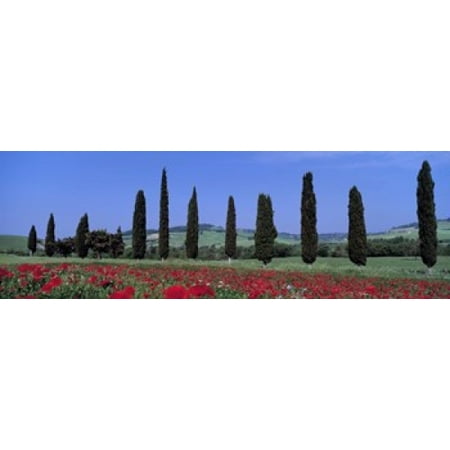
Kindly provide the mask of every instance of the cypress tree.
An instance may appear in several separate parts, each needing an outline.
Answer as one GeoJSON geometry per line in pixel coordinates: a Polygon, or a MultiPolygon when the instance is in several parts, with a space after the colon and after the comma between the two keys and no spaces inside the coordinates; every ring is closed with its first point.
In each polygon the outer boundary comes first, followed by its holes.
{"type": "Polygon", "coordinates": [[[55,225],[54,218],[53,214],[50,214],[50,216],[47,227],[47,231],[45,241],[45,251],[46,255],[50,257],[54,254],[56,249],[55,238],[55,225]]]}
{"type": "Polygon", "coordinates": [[[88,217],[87,213],[82,216],[80,220],[76,231],[75,240],[75,250],[77,254],[80,258],[85,258],[88,254],[89,247],[87,243],[87,235],[89,232],[89,228],[88,217]]]}
{"type": "Polygon", "coordinates": [[[185,245],[187,258],[197,259],[198,253],[199,226],[197,198],[196,190],[194,186],[192,197],[189,202],[188,209],[188,213],[186,235],[185,245]]]}
{"type": "Polygon", "coordinates": [[[30,251],[30,256],[31,256],[36,252],[37,246],[37,235],[36,230],[34,225],[33,225],[30,230],[28,238],[28,242],[27,247],[30,251]]]}
{"type": "Polygon", "coordinates": [[[144,192],[141,190],[139,190],[136,197],[135,208],[133,217],[132,238],[132,243],[133,259],[143,259],[145,255],[146,249],[146,240],[147,236],[146,225],[146,208],[144,192]]]}
{"type": "Polygon", "coordinates": [[[419,230],[419,237],[420,253],[423,263],[427,266],[430,272],[437,260],[437,222],[435,213],[434,192],[434,182],[431,175],[431,168],[428,161],[424,161],[417,177],[418,184],[417,191],[417,210],[419,230]]]}
{"type": "Polygon", "coordinates": [[[367,257],[367,240],[364,216],[364,209],[361,195],[355,186],[349,191],[349,221],[348,244],[348,252],[350,260],[355,264],[359,266],[365,266],[367,257]]]}
{"type": "Polygon", "coordinates": [[[305,264],[313,264],[316,260],[318,248],[318,235],[316,227],[317,222],[316,213],[316,198],[313,189],[313,178],[312,173],[308,172],[303,177],[303,186],[301,202],[301,242],[302,258],[305,264]]]}
{"type": "Polygon", "coordinates": [[[162,261],[168,257],[169,253],[169,200],[168,196],[167,179],[166,170],[164,167],[162,174],[161,186],[160,201],[160,210],[159,233],[159,255],[162,261]]]}
{"type": "Polygon", "coordinates": [[[277,236],[277,232],[273,220],[273,213],[272,204],[270,196],[261,193],[258,198],[257,218],[255,236],[255,254],[258,260],[262,261],[265,266],[268,263],[272,260],[274,253],[274,242],[277,236]]]}
{"type": "Polygon", "coordinates": [[[234,200],[231,195],[228,200],[228,205],[226,225],[225,242],[225,253],[229,259],[229,263],[231,263],[231,258],[236,258],[236,253],[237,249],[236,244],[237,237],[236,226],[236,216],[234,200]]]}

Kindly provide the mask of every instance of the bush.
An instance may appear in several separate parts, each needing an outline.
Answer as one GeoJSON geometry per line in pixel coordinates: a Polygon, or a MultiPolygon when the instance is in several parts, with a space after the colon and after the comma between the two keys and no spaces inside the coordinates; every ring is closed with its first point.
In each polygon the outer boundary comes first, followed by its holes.
{"type": "Polygon", "coordinates": [[[330,249],[328,245],[324,244],[320,244],[317,253],[319,257],[328,257],[330,254],[330,249]]]}

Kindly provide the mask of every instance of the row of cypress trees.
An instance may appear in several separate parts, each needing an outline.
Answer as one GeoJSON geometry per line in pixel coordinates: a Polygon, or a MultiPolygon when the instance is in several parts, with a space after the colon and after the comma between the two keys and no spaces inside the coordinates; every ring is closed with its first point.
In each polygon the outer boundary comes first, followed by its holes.
{"type": "MultiPolygon", "coordinates": [[[[417,177],[417,189],[416,194],[420,253],[422,261],[430,270],[437,263],[437,224],[434,199],[434,182],[431,175],[431,167],[428,161],[424,161],[417,177]]],[[[348,216],[349,220],[348,239],[348,251],[349,259],[358,266],[366,266],[368,246],[362,197],[355,185],[349,192],[348,216]]],[[[301,214],[301,228],[302,258],[305,263],[311,264],[315,261],[317,253],[318,239],[316,228],[316,203],[312,185],[312,173],[307,173],[303,179],[303,184],[301,214]]]]}
{"type": "MultiPolygon", "coordinates": [[[[431,175],[431,168],[428,161],[424,161],[417,177],[417,189],[416,193],[420,252],[422,261],[430,270],[437,263],[437,224],[434,199],[434,182],[431,175]]],[[[348,216],[349,220],[348,239],[348,251],[349,259],[358,266],[366,266],[368,246],[362,197],[355,185],[349,191],[348,216]]],[[[303,186],[301,208],[301,234],[302,258],[305,263],[312,264],[316,259],[318,247],[318,237],[316,227],[316,202],[312,184],[312,173],[307,173],[303,178],[303,186]]]]}
{"type": "MultiPolygon", "coordinates": [[[[417,178],[417,211],[419,227],[419,236],[420,252],[423,263],[430,269],[435,265],[437,258],[437,225],[434,200],[434,184],[429,163],[424,161],[417,178]]],[[[316,261],[318,250],[317,211],[316,199],[313,187],[313,174],[309,172],[303,176],[303,185],[301,199],[301,252],[303,261],[310,266],[316,261]]],[[[362,197],[355,185],[349,190],[348,217],[349,221],[348,238],[348,251],[349,259],[358,266],[365,266],[367,259],[367,238],[362,197]]],[[[255,236],[255,256],[265,265],[272,260],[274,252],[274,244],[277,234],[273,219],[272,201],[269,195],[259,194],[258,201],[255,236]]],[[[132,231],[132,246],[133,258],[138,259],[144,258],[146,251],[147,228],[146,223],[146,202],[143,190],[139,190],[136,197],[132,231]]],[[[166,168],[162,171],[161,186],[159,228],[159,257],[164,261],[169,255],[169,200],[166,168]]],[[[193,259],[198,257],[199,219],[196,187],[194,187],[188,206],[185,248],[187,257],[193,259]]],[[[229,260],[236,257],[237,251],[236,211],[233,196],[228,199],[225,239],[225,253],[229,260]]],[[[88,241],[89,229],[88,216],[86,213],[79,221],[74,242],[75,251],[82,258],[86,257],[89,249],[93,244],[88,241]]],[[[45,243],[45,253],[51,257],[56,251],[54,218],[52,213],[48,222],[45,243]]],[[[113,252],[123,252],[123,244],[120,226],[117,235],[111,235],[110,240],[113,252]]],[[[33,224],[28,237],[28,247],[33,254],[36,250],[37,238],[36,230],[33,224]]]]}
{"type": "MultiPolygon", "coordinates": [[[[45,254],[50,257],[57,252],[66,257],[74,251],[81,258],[87,257],[90,248],[100,257],[102,253],[106,253],[110,252],[114,258],[121,256],[125,248],[120,225],[115,234],[106,233],[106,230],[96,230],[90,231],[89,226],[88,215],[84,214],[79,221],[74,238],[55,239],[55,222],[53,214],[51,212],[47,227],[44,248],[45,254]]],[[[37,251],[37,234],[34,224],[29,233],[27,247],[32,255],[37,251]]]]}
{"type": "MultiPolygon", "coordinates": [[[[266,264],[272,260],[274,242],[277,236],[277,232],[273,222],[273,211],[270,196],[261,193],[258,200],[258,208],[255,238],[255,249],[257,258],[266,264]]],[[[144,192],[141,190],[137,193],[133,218],[132,237],[133,258],[138,259],[144,258],[146,251],[146,212],[144,192]]],[[[160,258],[163,262],[169,255],[169,201],[166,169],[164,168],[162,173],[161,184],[158,248],[160,258]]],[[[196,259],[198,255],[199,235],[199,219],[197,195],[196,187],[194,187],[188,206],[185,246],[186,256],[191,259],[196,259]]],[[[225,253],[230,260],[237,257],[237,243],[236,214],[234,198],[230,195],[228,202],[225,237],[225,253]]]]}
{"type": "MultiPolygon", "coordinates": [[[[313,187],[313,176],[310,171],[303,176],[303,186],[301,200],[301,250],[302,260],[310,266],[315,262],[318,252],[318,241],[317,222],[316,199],[313,187]]],[[[354,263],[359,266],[365,265],[367,257],[367,237],[364,218],[364,211],[361,194],[354,185],[349,192],[348,216],[349,218],[348,243],[348,249],[349,259],[354,263]]]]}

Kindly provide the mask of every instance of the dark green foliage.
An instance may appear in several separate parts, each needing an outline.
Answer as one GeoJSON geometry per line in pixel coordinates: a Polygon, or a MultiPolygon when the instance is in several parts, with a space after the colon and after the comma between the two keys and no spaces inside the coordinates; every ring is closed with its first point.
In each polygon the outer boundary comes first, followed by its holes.
{"type": "Polygon", "coordinates": [[[160,258],[163,260],[167,258],[169,254],[169,201],[167,183],[167,179],[166,170],[163,168],[161,184],[160,201],[160,211],[159,234],[159,242],[158,246],[160,258]]]}
{"type": "Polygon", "coordinates": [[[364,215],[364,209],[361,195],[355,186],[349,191],[349,221],[348,244],[348,251],[349,259],[355,264],[359,266],[365,266],[367,258],[367,239],[364,215]]]}
{"type": "Polygon", "coordinates": [[[46,235],[45,242],[45,251],[46,255],[50,257],[54,254],[56,249],[55,240],[55,225],[54,218],[53,214],[50,214],[50,217],[48,222],[46,235]]]}
{"type": "Polygon", "coordinates": [[[326,244],[321,244],[318,248],[317,255],[321,257],[328,257],[330,254],[330,247],[326,244]]]}
{"type": "Polygon", "coordinates": [[[237,246],[236,216],[234,200],[231,195],[228,200],[228,205],[226,225],[225,238],[225,254],[230,258],[236,258],[237,246]]]}
{"type": "Polygon", "coordinates": [[[419,250],[418,241],[413,239],[407,239],[401,236],[390,239],[368,239],[367,256],[370,257],[413,256],[419,256],[419,250]]]}
{"type": "Polygon", "coordinates": [[[77,227],[75,239],[74,243],[75,247],[75,251],[80,258],[85,258],[88,254],[89,248],[86,241],[87,239],[87,235],[89,232],[88,215],[84,214],[81,218],[77,227]]]}
{"type": "Polygon", "coordinates": [[[30,230],[28,238],[28,242],[27,247],[30,251],[31,255],[32,255],[36,252],[37,246],[37,235],[36,230],[34,225],[33,225],[30,230]]]}
{"type": "Polygon", "coordinates": [[[125,246],[123,240],[122,234],[121,227],[118,227],[116,234],[111,234],[110,237],[110,247],[111,255],[114,259],[115,258],[122,256],[124,252],[125,246]]]}
{"type": "Polygon", "coordinates": [[[75,247],[75,241],[74,239],[69,237],[70,238],[65,238],[61,240],[58,239],[55,244],[56,250],[56,252],[64,257],[68,256],[74,251],[75,247]]]}
{"type": "Polygon", "coordinates": [[[255,236],[255,255],[258,260],[262,261],[264,265],[265,265],[271,261],[274,255],[274,242],[277,236],[277,232],[273,220],[273,213],[272,204],[270,196],[264,194],[260,194],[258,200],[257,216],[255,236]]]}
{"type": "Polygon", "coordinates": [[[139,190],[136,197],[135,207],[133,219],[132,247],[133,251],[133,259],[143,259],[145,255],[146,251],[146,240],[147,236],[146,225],[146,206],[144,192],[141,190],[139,190]]]}
{"type": "Polygon", "coordinates": [[[437,223],[435,214],[434,191],[434,182],[431,175],[431,168],[428,162],[424,161],[417,177],[418,184],[417,191],[417,211],[419,226],[419,235],[420,255],[424,264],[429,268],[433,267],[437,260],[437,223]]]}
{"type": "Polygon", "coordinates": [[[102,254],[110,252],[110,245],[111,237],[109,233],[105,230],[95,230],[88,233],[86,242],[89,248],[91,248],[94,253],[97,257],[101,259],[102,254]]]}
{"type": "Polygon", "coordinates": [[[303,177],[303,185],[301,201],[301,251],[303,262],[307,264],[313,264],[316,260],[318,248],[318,235],[316,227],[317,222],[316,213],[316,199],[313,188],[313,178],[312,173],[308,172],[303,177]]]}
{"type": "Polygon", "coordinates": [[[348,245],[338,244],[337,245],[333,245],[330,255],[332,257],[338,257],[340,258],[344,257],[348,257],[348,245]]]}
{"type": "Polygon", "coordinates": [[[194,187],[192,196],[189,202],[188,209],[188,213],[186,235],[185,245],[186,253],[187,258],[196,259],[198,255],[199,224],[198,210],[196,189],[194,187]]]}

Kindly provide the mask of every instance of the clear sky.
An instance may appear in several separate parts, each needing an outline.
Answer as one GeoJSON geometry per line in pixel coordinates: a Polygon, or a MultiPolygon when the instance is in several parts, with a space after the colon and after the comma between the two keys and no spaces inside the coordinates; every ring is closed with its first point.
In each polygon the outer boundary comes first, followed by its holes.
{"type": "Polygon", "coordinates": [[[430,162],[435,183],[435,199],[438,218],[450,218],[450,152],[168,152],[62,152],[0,152],[1,181],[0,208],[2,214],[0,234],[27,235],[32,224],[36,226],[39,237],[44,237],[49,214],[54,213],[58,238],[74,235],[80,217],[87,211],[91,229],[105,228],[112,232],[120,225],[124,231],[131,228],[135,197],[139,189],[144,189],[147,205],[147,223],[149,228],[158,228],[161,172],[163,167],[167,168],[170,206],[170,226],[185,225],[187,215],[187,206],[193,186],[197,187],[200,222],[224,226],[228,195],[234,195],[236,205],[238,228],[255,228],[257,196],[261,192],[271,194],[275,213],[274,218],[278,231],[299,233],[301,183],[303,174],[309,170],[313,173],[318,212],[318,229],[320,233],[347,231],[347,209],[349,189],[356,184],[362,195],[365,208],[366,225],[369,232],[384,231],[393,226],[416,221],[416,176],[424,158],[430,162]]]}

